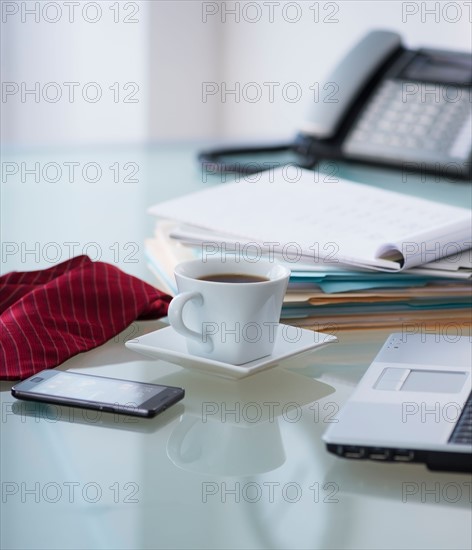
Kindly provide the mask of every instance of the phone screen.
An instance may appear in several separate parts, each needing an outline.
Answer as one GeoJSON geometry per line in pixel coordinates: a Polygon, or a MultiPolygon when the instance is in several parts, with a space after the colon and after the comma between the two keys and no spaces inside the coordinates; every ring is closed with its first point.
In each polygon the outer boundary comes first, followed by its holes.
{"type": "Polygon", "coordinates": [[[66,372],[61,372],[56,375],[40,382],[40,376],[31,378],[32,383],[38,381],[34,388],[34,393],[49,396],[61,397],[103,403],[112,405],[117,404],[122,405],[133,404],[137,406],[147,401],[156,395],[167,389],[167,387],[122,380],[80,375],[66,372]]]}

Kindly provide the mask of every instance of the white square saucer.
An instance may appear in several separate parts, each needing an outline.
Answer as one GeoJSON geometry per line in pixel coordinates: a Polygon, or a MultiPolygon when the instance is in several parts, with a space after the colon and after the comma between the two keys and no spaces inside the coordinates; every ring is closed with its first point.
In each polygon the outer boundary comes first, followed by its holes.
{"type": "Polygon", "coordinates": [[[251,362],[239,366],[189,354],[187,348],[185,337],[179,334],[170,326],[153,332],[126,342],[126,347],[149,357],[168,361],[188,369],[197,370],[231,379],[240,379],[265,369],[275,366],[283,360],[288,358],[323,346],[338,339],[334,336],[287,325],[279,324],[275,346],[272,354],[251,362]]]}

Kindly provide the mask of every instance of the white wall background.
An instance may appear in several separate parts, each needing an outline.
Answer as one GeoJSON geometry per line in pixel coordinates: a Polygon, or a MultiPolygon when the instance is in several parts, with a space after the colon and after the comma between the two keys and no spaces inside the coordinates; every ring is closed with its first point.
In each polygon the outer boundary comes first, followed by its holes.
{"type": "Polygon", "coordinates": [[[150,67],[150,111],[149,128],[151,140],[192,140],[204,137],[215,137],[224,134],[221,106],[217,103],[203,103],[201,97],[202,81],[218,82],[222,77],[221,67],[224,62],[226,42],[222,26],[218,18],[209,19],[205,25],[202,21],[202,2],[198,1],[154,1],[149,4],[150,14],[150,67]]]}
{"type": "Polygon", "coordinates": [[[291,3],[284,2],[278,7],[274,7],[274,23],[267,22],[267,11],[264,20],[251,24],[241,18],[240,23],[234,23],[231,18],[225,25],[225,62],[222,68],[222,79],[230,84],[236,81],[243,83],[254,81],[261,83],[266,81],[281,82],[279,89],[289,82],[298,82],[304,95],[300,101],[292,103],[284,100],[281,93],[276,93],[273,104],[265,100],[253,104],[243,100],[238,104],[229,99],[229,103],[221,105],[222,128],[225,135],[238,136],[248,135],[281,137],[294,133],[314,98],[309,87],[326,79],[331,69],[365,33],[375,28],[387,29],[399,32],[402,36],[405,44],[413,48],[427,46],[449,49],[470,50],[472,46],[472,32],[470,12],[463,3],[456,3],[461,10],[461,16],[456,23],[450,23],[456,16],[452,6],[446,14],[439,11],[439,17],[423,14],[423,23],[420,3],[428,9],[447,2],[364,1],[348,1],[324,2],[305,1],[293,3],[300,7],[289,9],[283,18],[283,6],[291,3]],[[318,5],[319,23],[314,23],[313,5],[318,5]],[[411,13],[418,6],[418,14],[406,17],[402,10],[408,9],[411,13]],[[299,16],[300,20],[294,23],[287,22],[286,18],[295,18],[299,16]]]}
{"type": "MultiPolygon", "coordinates": [[[[31,94],[21,101],[21,93],[1,99],[1,127],[3,144],[19,145],[191,140],[206,139],[285,139],[294,133],[313,99],[311,86],[327,77],[331,68],[365,33],[376,27],[399,31],[408,47],[426,46],[471,51],[471,2],[421,2],[338,0],[334,2],[309,0],[287,1],[214,2],[157,0],[133,2],[100,1],[101,19],[93,24],[85,19],[95,18],[94,2],[81,1],[72,23],[64,2],[40,2],[39,23],[33,15],[22,15],[22,8],[31,9],[36,2],[9,2],[2,0],[1,84],[14,82],[29,88],[51,82],[60,83],[64,96],[58,103],[49,103],[42,98],[37,104],[31,94]],[[80,92],[87,82],[97,82],[104,93],[97,104],[84,101],[80,92]],[[138,103],[124,103],[123,86],[130,81],[139,85],[138,103]],[[289,101],[282,93],[285,84],[295,82],[302,94],[298,101],[289,101]],[[67,101],[68,89],[61,84],[80,81],[73,104],[67,101]],[[49,22],[56,17],[55,6],[42,13],[46,4],[59,5],[63,17],[56,23],[49,22]],[[107,89],[116,82],[120,85],[120,101],[115,103],[114,91],[107,89]],[[224,92],[224,87],[236,90],[238,83],[241,91],[239,98],[224,92]],[[274,83],[272,102],[265,81],[274,83]],[[201,93],[206,89],[216,91],[204,99],[201,93]],[[260,100],[251,103],[259,88],[262,92],[260,100]],[[125,18],[137,21],[125,24],[125,18]],[[18,13],[10,14],[16,5],[18,13]]],[[[292,100],[296,88],[285,89],[292,100]]]]}
{"type": "Polygon", "coordinates": [[[2,140],[4,144],[35,145],[140,141],[147,133],[149,85],[148,81],[149,31],[148,2],[132,2],[139,10],[133,18],[131,10],[123,8],[126,3],[120,2],[117,10],[110,9],[116,2],[82,2],[71,12],[67,6],[73,2],[12,2],[1,0],[1,72],[2,88],[1,119],[2,140]],[[136,83],[140,90],[133,99],[137,99],[137,103],[124,103],[125,95],[133,91],[135,85],[125,90],[124,86],[129,82],[136,83]],[[4,97],[7,83],[19,86],[18,93],[4,97]],[[21,91],[33,89],[39,84],[39,98],[32,94],[21,96],[21,91]],[[85,101],[83,94],[94,101],[97,89],[102,91],[101,99],[96,102],[85,101]],[[75,82],[73,102],[69,101],[69,91],[73,88],[63,83],[75,82]],[[124,23],[126,17],[136,19],[137,23],[124,23]],[[57,85],[62,95],[55,103],[57,85]],[[114,90],[108,88],[116,83],[114,90]]]}

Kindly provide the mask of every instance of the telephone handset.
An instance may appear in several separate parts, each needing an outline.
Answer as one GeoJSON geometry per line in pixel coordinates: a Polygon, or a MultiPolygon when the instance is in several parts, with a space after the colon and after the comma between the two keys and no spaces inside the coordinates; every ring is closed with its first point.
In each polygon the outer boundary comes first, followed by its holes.
{"type": "Polygon", "coordinates": [[[303,167],[313,167],[320,159],[335,159],[398,167],[413,171],[420,170],[461,179],[471,179],[472,135],[472,60],[470,54],[427,49],[413,51],[405,49],[398,34],[387,31],[372,31],[360,41],[333,71],[327,81],[336,87],[336,92],[325,102],[315,102],[294,143],[280,146],[237,149],[224,149],[201,153],[198,158],[212,171],[252,172],[257,170],[245,169],[243,164],[222,162],[223,157],[242,154],[274,152],[290,150],[297,154],[303,167]]]}
{"type": "Polygon", "coordinates": [[[390,32],[375,31],[366,36],[362,41],[357,44],[347,57],[345,57],[329,76],[328,82],[336,84],[337,92],[331,101],[314,103],[308,118],[301,128],[302,132],[320,139],[332,138],[338,129],[342,120],[352,103],[362,90],[365,82],[369,81],[379,68],[393,56],[401,47],[400,37],[396,33],[390,32]]]}

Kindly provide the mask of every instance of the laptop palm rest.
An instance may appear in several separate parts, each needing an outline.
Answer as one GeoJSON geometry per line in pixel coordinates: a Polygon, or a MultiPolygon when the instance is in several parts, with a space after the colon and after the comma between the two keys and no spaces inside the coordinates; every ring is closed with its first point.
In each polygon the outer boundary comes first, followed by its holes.
{"type": "Polygon", "coordinates": [[[404,462],[425,462],[429,468],[456,471],[472,471],[472,445],[469,440],[472,432],[471,414],[472,343],[469,337],[463,336],[449,339],[437,334],[398,334],[389,337],[339,414],[336,423],[331,424],[323,436],[329,451],[342,457],[349,458],[404,462]]]}

